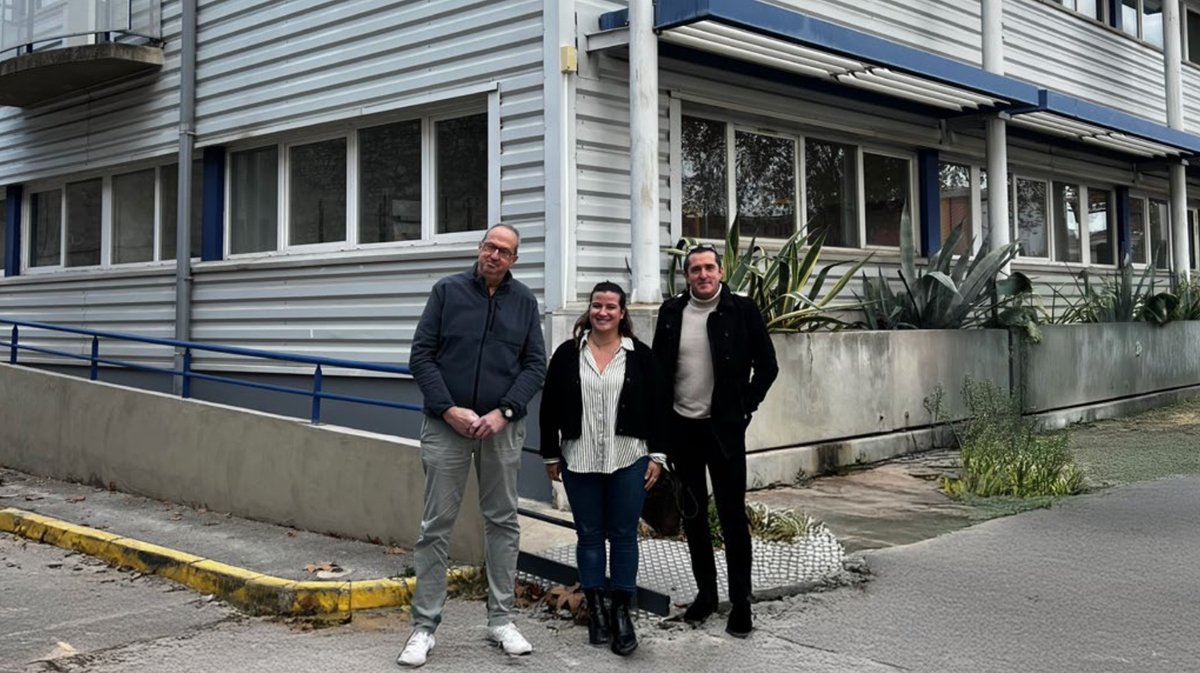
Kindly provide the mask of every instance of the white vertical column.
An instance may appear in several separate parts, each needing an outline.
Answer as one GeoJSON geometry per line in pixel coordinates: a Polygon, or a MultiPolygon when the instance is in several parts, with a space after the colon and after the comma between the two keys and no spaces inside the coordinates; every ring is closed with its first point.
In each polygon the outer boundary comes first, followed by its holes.
{"type": "Polygon", "coordinates": [[[630,0],[629,10],[631,177],[631,230],[632,302],[637,303],[656,303],[661,301],[659,211],[658,142],[658,62],[657,37],[653,30],[655,17],[653,0],[630,0]]]}
{"type": "MultiPolygon", "coordinates": [[[[1163,0],[1164,66],[1167,117],[1168,127],[1184,130],[1181,82],[1182,42],[1180,0],[1163,0]]],[[[1170,165],[1170,203],[1172,238],[1172,265],[1178,279],[1186,281],[1189,277],[1189,259],[1187,227],[1187,185],[1185,164],[1180,162],[1170,165]]]]}
{"type": "MultiPolygon", "coordinates": [[[[1009,192],[1007,188],[1007,131],[1005,119],[998,116],[986,121],[986,140],[988,183],[988,213],[990,236],[988,244],[991,250],[1009,245],[1011,239],[1009,224],[1009,192]]],[[[982,7],[983,66],[987,72],[1004,75],[1003,28],[1002,24],[1003,10],[1002,0],[983,0],[982,7]]]]}

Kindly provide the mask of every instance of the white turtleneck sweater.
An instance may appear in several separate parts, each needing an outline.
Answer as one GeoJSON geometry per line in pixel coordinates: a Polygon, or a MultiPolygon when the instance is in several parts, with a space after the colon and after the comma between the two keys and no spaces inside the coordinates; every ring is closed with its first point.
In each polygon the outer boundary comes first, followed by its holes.
{"type": "Polygon", "coordinates": [[[700,300],[693,294],[683,311],[678,359],[674,383],[674,409],[680,416],[693,419],[709,418],[711,414],[711,405],[714,382],[712,357],[707,330],[708,317],[717,306],[720,296],[719,291],[707,300],[700,300]]]}

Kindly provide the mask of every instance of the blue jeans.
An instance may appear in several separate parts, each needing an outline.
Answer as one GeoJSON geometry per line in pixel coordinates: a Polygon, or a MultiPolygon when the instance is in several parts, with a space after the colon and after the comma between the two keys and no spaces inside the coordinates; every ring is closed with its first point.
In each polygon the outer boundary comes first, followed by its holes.
{"type": "Polygon", "coordinates": [[[562,472],[562,479],[573,514],[578,538],[577,561],[581,585],[584,590],[605,589],[606,541],[608,541],[612,591],[635,592],[638,563],[638,549],[637,530],[645,494],[645,474],[649,458],[643,456],[633,464],[610,474],[571,472],[568,465],[562,472]]]}

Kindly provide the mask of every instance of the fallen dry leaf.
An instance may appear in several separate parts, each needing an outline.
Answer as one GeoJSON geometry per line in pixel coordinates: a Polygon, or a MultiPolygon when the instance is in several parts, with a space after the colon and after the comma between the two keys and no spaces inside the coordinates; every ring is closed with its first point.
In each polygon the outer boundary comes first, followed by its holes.
{"type": "Polygon", "coordinates": [[[68,643],[64,641],[58,641],[55,647],[51,652],[35,661],[47,662],[62,658],[74,656],[78,653],[76,649],[68,643]]]}
{"type": "Polygon", "coordinates": [[[309,564],[304,567],[305,571],[309,573],[330,572],[341,572],[342,568],[335,563],[331,562],[323,562],[325,563],[313,564],[309,564]]]}
{"type": "Polygon", "coordinates": [[[75,503],[82,502],[86,500],[86,496],[75,496],[66,498],[66,502],[71,503],[75,503]]]}
{"type": "Polygon", "coordinates": [[[402,555],[406,553],[404,549],[399,547],[388,547],[384,552],[384,554],[389,555],[402,555]]]}

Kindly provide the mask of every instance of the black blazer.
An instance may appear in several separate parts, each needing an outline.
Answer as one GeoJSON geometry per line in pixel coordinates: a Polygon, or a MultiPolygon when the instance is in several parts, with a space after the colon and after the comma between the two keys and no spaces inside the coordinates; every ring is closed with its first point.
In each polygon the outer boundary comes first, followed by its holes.
{"type": "MultiPolygon", "coordinates": [[[[735,294],[722,282],[718,304],[706,321],[713,366],[714,386],[711,410],[711,419],[723,449],[729,457],[745,451],[745,429],[778,374],[776,354],[762,314],[751,299],[735,294]]],[[[657,407],[663,418],[673,417],[674,394],[673,387],[678,361],[683,311],[691,297],[686,292],[666,300],[660,308],[652,348],[665,384],[660,391],[657,407]]],[[[674,448],[666,437],[659,437],[659,450],[670,456],[674,448]]]]}
{"type": "MultiPolygon", "coordinates": [[[[579,352],[573,340],[567,340],[556,349],[550,361],[542,394],[539,418],[540,436],[540,454],[547,459],[562,458],[561,445],[562,440],[578,439],[581,435],[583,407],[579,363],[579,352]]],[[[627,352],[624,380],[619,398],[615,430],[617,434],[656,442],[658,416],[655,412],[655,401],[660,387],[657,368],[652,351],[647,345],[635,338],[633,352],[627,352]]]]}

